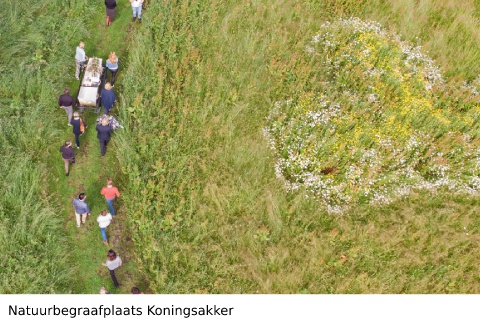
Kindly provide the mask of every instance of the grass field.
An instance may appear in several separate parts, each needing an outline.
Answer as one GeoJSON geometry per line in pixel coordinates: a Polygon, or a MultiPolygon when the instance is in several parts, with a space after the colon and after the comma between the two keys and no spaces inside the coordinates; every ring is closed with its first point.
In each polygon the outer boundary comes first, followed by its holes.
{"type": "MultiPolygon", "coordinates": [[[[116,244],[128,263],[119,276],[127,282],[119,292],[127,292],[134,282],[154,293],[479,293],[479,249],[478,197],[454,195],[445,190],[423,191],[381,207],[359,204],[343,215],[329,215],[317,202],[305,197],[307,191],[288,192],[275,174],[275,155],[269,148],[262,132],[274,103],[304,94],[312,87],[311,70],[304,49],[324,22],[352,16],[376,21],[429,54],[443,70],[447,85],[474,81],[480,72],[478,3],[427,0],[257,1],[150,1],[141,26],[129,24],[129,5],[121,7],[119,20],[106,32],[102,21],[104,7],[89,0],[74,2],[70,9],[57,2],[16,3],[0,0],[8,8],[0,17],[8,23],[0,26],[0,38],[7,51],[0,51],[0,148],[3,154],[0,163],[4,186],[0,192],[0,233],[4,250],[0,255],[7,269],[0,271],[1,293],[96,293],[100,285],[109,283],[107,273],[99,267],[105,252],[93,217],[87,231],[77,234],[69,204],[73,195],[86,189],[95,218],[104,201],[95,195],[107,175],[114,177],[122,193],[121,222],[115,230],[116,244]],[[64,123],[64,113],[56,109],[56,101],[65,84],[74,87],[72,53],[80,38],[87,42],[86,52],[105,57],[110,50],[119,52],[122,68],[115,90],[119,96],[118,114],[126,130],[116,135],[104,163],[96,156],[95,134],[89,129],[71,179],[66,183],[57,149],[69,134],[64,123]],[[132,235],[133,246],[125,236],[132,235]]],[[[93,129],[93,114],[86,117],[93,129]]]]}
{"type": "Polygon", "coordinates": [[[153,279],[150,285],[154,292],[263,293],[423,293],[478,292],[476,261],[477,199],[453,196],[443,191],[435,194],[419,192],[409,198],[381,208],[359,206],[341,217],[327,215],[315,202],[305,198],[303,192],[287,193],[275,176],[273,159],[261,132],[265,119],[274,102],[305,92],[304,75],[309,72],[302,57],[306,46],[321,24],[328,20],[354,15],[377,21],[416,45],[420,45],[438,62],[448,78],[472,80],[479,74],[474,62],[478,59],[477,19],[471,14],[473,7],[465,3],[454,7],[449,2],[413,1],[394,2],[332,1],[263,1],[253,2],[209,1],[193,4],[183,1],[155,3],[132,50],[128,76],[125,80],[124,104],[127,110],[123,117],[130,132],[122,139],[120,161],[129,180],[127,207],[135,233],[141,267],[153,279]],[[133,73],[142,69],[145,73],[142,77],[133,73]]]}

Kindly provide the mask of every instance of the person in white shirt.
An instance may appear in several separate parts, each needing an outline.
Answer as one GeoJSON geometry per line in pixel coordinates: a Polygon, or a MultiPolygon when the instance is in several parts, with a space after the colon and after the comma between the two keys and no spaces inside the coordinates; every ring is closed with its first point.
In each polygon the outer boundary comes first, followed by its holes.
{"type": "Polygon", "coordinates": [[[76,68],[75,77],[78,81],[79,79],[80,70],[84,68],[83,67],[84,63],[88,60],[88,58],[85,53],[84,49],[85,45],[84,42],[80,42],[76,49],[75,60],[76,64],[76,68]]]}
{"type": "Polygon", "coordinates": [[[107,267],[109,270],[112,280],[113,281],[116,288],[118,288],[120,285],[116,279],[115,270],[116,269],[122,265],[122,261],[120,257],[118,256],[114,250],[110,249],[107,254],[107,258],[106,262],[102,263],[102,265],[107,267]]]}
{"type": "Polygon", "coordinates": [[[97,217],[97,221],[99,224],[99,225],[103,240],[103,243],[108,246],[107,238],[106,233],[106,228],[111,222],[113,218],[111,214],[106,211],[108,210],[103,210],[99,216],[97,217]]]}
{"type": "Polygon", "coordinates": [[[143,5],[144,0],[129,0],[131,4],[133,12],[133,17],[132,21],[135,21],[138,16],[138,20],[141,24],[141,13],[143,5]]]}

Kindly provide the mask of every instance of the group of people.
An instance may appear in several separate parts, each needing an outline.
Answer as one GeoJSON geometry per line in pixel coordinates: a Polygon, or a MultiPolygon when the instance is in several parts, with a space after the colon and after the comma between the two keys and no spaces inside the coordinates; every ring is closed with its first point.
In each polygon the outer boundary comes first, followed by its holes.
{"type": "MultiPolygon", "coordinates": [[[[84,49],[85,47],[85,42],[80,42],[76,49],[75,60],[76,65],[75,78],[79,81],[80,72],[84,70],[85,63],[87,62],[89,58],[86,54],[84,49]]],[[[118,58],[115,52],[111,52],[106,62],[107,73],[110,72],[111,74],[111,79],[110,86],[113,87],[114,85],[115,77],[118,70],[118,58]]],[[[106,76],[107,77],[108,73],[106,76]]]]}
{"type": "MultiPolygon", "coordinates": [[[[111,178],[107,178],[107,184],[100,192],[104,197],[110,212],[107,212],[107,210],[102,210],[96,221],[99,223],[104,245],[108,245],[108,242],[106,234],[106,227],[110,225],[111,222],[115,216],[115,211],[113,205],[115,199],[120,196],[120,194],[117,187],[113,186],[113,182],[111,178]]],[[[85,224],[87,216],[91,216],[91,212],[89,207],[85,200],[86,200],[86,194],[81,192],[78,198],[73,199],[72,204],[75,208],[75,214],[77,226],[79,229],[81,226],[81,224],[85,224]]]]}
{"type": "MultiPolygon", "coordinates": [[[[109,122],[114,118],[104,114],[101,118],[100,123],[96,127],[97,135],[100,145],[100,152],[102,157],[105,156],[107,144],[108,144],[112,134],[113,128],[109,122]]],[[[72,142],[66,141],[63,146],[61,146],[59,151],[61,152],[65,167],[65,173],[68,178],[70,171],[70,164],[76,163],[75,152],[72,146],[72,142]]],[[[83,119],[79,116],[78,112],[74,112],[73,115],[70,126],[72,126],[72,130],[75,137],[75,144],[77,149],[81,148],[80,147],[80,135],[84,134],[85,130],[87,126],[83,119]]]]}
{"type": "MultiPolygon", "coordinates": [[[[104,108],[104,115],[97,119],[96,132],[100,143],[101,155],[104,156],[106,152],[106,146],[110,139],[113,129],[121,126],[109,113],[117,99],[112,89],[118,69],[118,59],[115,53],[111,52],[106,64],[107,72],[111,72],[111,81],[105,84],[104,88],[100,93],[102,104],[104,108]]],[[[100,213],[96,220],[99,226],[103,244],[109,246],[106,230],[115,217],[114,200],[121,195],[117,187],[113,186],[113,182],[111,178],[107,178],[106,182],[106,186],[101,189],[100,194],[104,196],[106,202],[109,210],[103,209],[100,213]]],[[[77,103],[70,93],[70,88],[67,87],[59,98],[58,105],[66,111],[68,122],[68,126],[72,126],[72,131],[75,137],[75,144],[78,150],[80,147],[80,135],[84,134],[87,125],[77,111],[73,112],[73,106],[77,103]]],[[[86,224],[87,217],[91,215],[91,211],[86,201],[86,193],[80,193],[78,197],[72,200],[72,205],[74,208],[77,229],[86,224]]],[[[115,274],[115,270],[122,266],[122,261],[119,255],[111,248],[107,253],[107,260],[101,264],[108,268],[112,280],[116,288],[120,286],[115,274]]],[[[75,162],[75,153],[71,141],[66,141],[60,149],[64,163],[66,176],[68,177],[70,172],[70,164],[75,162]]],[[[85,43],[81,41],[76,49],[75,61],[76,65],[75,77],[78,81],[80,77],[80,72],[84,69],[84,65],[88,58],[85,53],[85,43]]],[[[104,0],[107,7],[107,15],[112,13],[109,9],[113,10],[112,21],[115,15],[114,10],[117,3],[113,0],[104,0]],[[113,8],[109,8],[107,3],[110,3],[113,8]]],[[[138,288],[134,287],[132,293],[137,294],[138,288]]],[[[102,289],[106,292],[105,288],[102,289]]]]}
{"type": "MultiPolygon", "coordinates": [[[[106,12],[106,25],[107,27],[111,25],[116,16],[115,7],[116,9],[117,5],[116,0],[105,0],[106,12]]],[[[131,4],[133,15],[132,21],[134,22],[138,17],[138,22],[141,23],[141,15],[142,9],[144,6],[144,0],[128,0],[131,4]]]]}
{"type": "MultiPolygon", "coordinates": [[[[100,194],[104,196],[106,202],[110,212],[105,209],[102,210],[96,220],[99,226],[103,244],[107,246],[109,245],[107,236],[106,229],[115,217],[115,211],[113,205],[114,200],[121,195],[117,187],[113,186],[113,182],[111,178],[107,178],[106,185],[101,189],[100,194]]],[[[87,217],[91,215],[91,211],[86,201],[87,197],[85,193],[80,193],[78,197],[72,200],[72,205],[74,209],[77,227],[78,228],[86,224],[87,217]]],[[[119,255],[111,248],[107,253],[107,260],[102,265],[107,267],[110,273],[110,275],[114,284],[117,289],[120,285],[115,274],[115,269],[121,267],[122,261],[119,255]]]]}
{"type": "MultiPolygon", "coordinates": [[[[101,102],[104,109],[104,114],[101,119],[97,122],[96,130],[100,145],[100,152],[103,157],[106,152],[106,147],[110,139],[112,132],[116,127],[120,126],[116,120],[117,125],[112,125],[109,114],[116,101],[116,95],[112,89],[114,85],[116,75],[118,71],[118,58],[114,52],[111,52],[107,60],[106,65],[107,70],[106,79],[109,71],[111,75],[111,80],[105,84],[104,88],[100,93],[101,102]]],[[[80,147],[80,135],[84,134],[87,127],[86,122],[82,119],[77,111],[73,112],[73,107],[76,103],[75,99],[70,94],[70,88],[67,87],[59,98],[58,105],[65,110],[67,117],[67,124],[72,127],[72,131],[75,137],[75,145],[78,150],[80,147]]],[[[76,49],[75,61],[76,65],[75,77],[78,81],[80,73],[84,68],[85,61],[89,59],[84,50],[85,42],[80,42],[76,49]]],[[[62,158],[65,162],[65,170],[66,176],[69,176],[69,163],[73,163],[75,155],[71,142],[68,141],[59,149],[62,154],[62,158]]]]}
{"type": "MultiPolygon", "coordinates": [[[[72,126],[73,133],[75,137],[75,145],[78,150],[80,146],[79,136],[83,134],[87,126],[83,119],[79,115],[77,111],[73,112],[73,116],[70,121],[69,126],[72,126]]],[[[74,150],[72,146],[72,142],[66,141],[62,147],[60,147],[60,151],[62,154],[62,158],[64,162],[65,166],[65,171],[67,178],[69,175],[69,168],[70,164],[75,162],[75,154],[74,150]]],[[[68,95],[70,89],[66,88],[65,91],[65,95],[68,95]]],[[[71,111],[71,108],[65,110],[71,111]]]]}

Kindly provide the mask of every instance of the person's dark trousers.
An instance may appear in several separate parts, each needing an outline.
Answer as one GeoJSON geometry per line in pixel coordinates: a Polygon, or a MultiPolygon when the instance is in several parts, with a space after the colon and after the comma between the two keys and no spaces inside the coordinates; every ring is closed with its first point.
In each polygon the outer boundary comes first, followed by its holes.
{"type": "Polygon", "coordinates": [[[117,287],[118,289],[119,285],[119,284],[116,278],[115,271],[113,270],[109,270],[112,280],[116,288],[117,287]]]}
{"type": "Polygon", "coordinates": [[[80,145],[79,138],[80,134],[75,134],[75,138],[76,146],[79,147],[80,147],[80,145]]]}
{"type": "Polygon", "coordinates": [[[116,74],[118,70],[119,69],[115,70],[110,70],[109,68],[109,72],[110,71],[112,76],[111,77],[111,84],[113,87],[115,80],[116,74]]]}
{"type": "Polygon", "coordinates": [[[106,152],[106,145],[107,145],[109,141],[107,138],[106,140],[100,139],[99,142],[100,140],[101,155],[104,156],[106,152]]]}

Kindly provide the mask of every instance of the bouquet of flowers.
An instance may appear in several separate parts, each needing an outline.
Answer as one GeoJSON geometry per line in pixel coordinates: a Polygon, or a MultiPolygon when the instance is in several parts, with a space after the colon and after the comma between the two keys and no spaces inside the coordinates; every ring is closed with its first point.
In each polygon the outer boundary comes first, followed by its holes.
{"type": "Polygon", "coordinates": [[[107,119],[108,123],[112,128],[114,130],[116,130],[118,128],[123,128],[123,127],[114,116],[105,114],[104,114],[98,118],[97,119],[96,121],[97,125],[101,123],[103,119],[107,119]]]}

